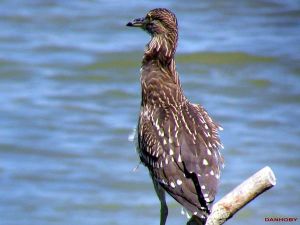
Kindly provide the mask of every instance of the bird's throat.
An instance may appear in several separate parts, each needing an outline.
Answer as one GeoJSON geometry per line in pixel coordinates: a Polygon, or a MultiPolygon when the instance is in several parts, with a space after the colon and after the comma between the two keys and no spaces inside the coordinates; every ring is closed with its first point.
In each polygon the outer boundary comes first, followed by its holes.
{"type": "Polygon", "coordinates": [[[173,36],[169,35],[170,36],[162,35],[154,35],[150,41],[146,46],[145,52],[144,55],[143,63],[145,63],[150,60],[154,59],[159,60],[162,65],[166,65],[169,64],[174,57],[176,51],[177,43],[177,36],[173,36]]]}

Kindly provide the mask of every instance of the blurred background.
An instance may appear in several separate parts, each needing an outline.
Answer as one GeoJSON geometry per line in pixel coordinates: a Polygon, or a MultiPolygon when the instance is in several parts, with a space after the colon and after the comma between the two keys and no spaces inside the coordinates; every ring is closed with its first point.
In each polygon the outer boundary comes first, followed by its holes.
{"type": "MultiPolygon", "coordinates": [[[[125,24],[132,19],[145,15],[148,10],[158,7],[167,7],[176,13],[179,22],[180,36],[176,60],[177,66],[185,93],[192,102],[201,103],[224,128],[221,135],[225,148],[223,152],[226,162],[217,199],[258,170],[267,165],[273,169],[277,177],[277,186],[261,196],[237,214],[226,224],[265,224],[264,217],[299,217],[300,207],[300,143],[300,2],[296,0],[206,1],[179,1],[171,0],[158,3],[151,1],[104,1],[88,0],[84,1],[36,0],[21,1],[8,0],[1,1],[0,10],[0,225],[100,224],[121,225],[143,224],[148,225],[159,224],[159,204],[146,169],[141,165],[136,172],[132,171],[138,164],[134,143],[128,141],[128,137],[136,125],[140,101],[139,71],[145,44],[149,41],[149,36],[140,30],[127,28],[125,24]]],[[[181,207],[169,198],[170,214],[167,224],[182,225],[188,220],[180,214],[181,207]]]]}

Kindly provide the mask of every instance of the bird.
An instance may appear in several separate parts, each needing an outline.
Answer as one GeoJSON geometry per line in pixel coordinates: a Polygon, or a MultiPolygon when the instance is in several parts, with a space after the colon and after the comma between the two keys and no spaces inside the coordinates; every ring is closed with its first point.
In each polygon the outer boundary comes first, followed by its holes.
{"type": "Polygon", "coordinates": [[[168,207],[166,203],[166,192],[170,195],[192,215],[204,224],[211,211],[212,205],[217,192],[220,176],[224,161],[220,151],[223,146],[220,141],[219,130],[224,130],[218,123],[214,122],[204,107],[199,104],[191,103],[184,94],[176,68],[175,55],[178,39],[178,25],[176,15],[167,8],[156,8],[149,11],[145,17],[135,19],[125,24],[130,27],[138,27],[150,34],[151,39],[145,48],[140,71],[141,95],[140,112],[136,131],[137,152],[142,164],[148,168],[157,195],[160,201],[160,225],[165,225],[168,215],[168,207]]]}

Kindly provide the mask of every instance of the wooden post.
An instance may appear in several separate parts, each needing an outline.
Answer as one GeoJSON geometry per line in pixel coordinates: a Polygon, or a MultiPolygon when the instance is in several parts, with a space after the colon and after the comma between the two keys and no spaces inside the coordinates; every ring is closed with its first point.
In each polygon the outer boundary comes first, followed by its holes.
{"type": "MultiPolygon", "coordinates": [[[[255,198],[267,190],[273,187],[276,183],[276,179],[274,174],[270,167],[267,166],[262,169],[247,179],[221,199],[212,206],[212,212],[206,221],[206,225],[221,225],[229,219],[238,211],[255,198]]],[[[188,221],[187,225],[194,225],[199,224],[196,219],[192,217],[190,221],[188,221]]]]}

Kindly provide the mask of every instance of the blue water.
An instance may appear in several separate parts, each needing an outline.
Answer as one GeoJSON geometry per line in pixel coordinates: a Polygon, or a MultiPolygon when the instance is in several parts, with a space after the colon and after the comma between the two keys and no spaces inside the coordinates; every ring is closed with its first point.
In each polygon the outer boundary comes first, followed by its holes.
{"type": "MultiPolygon", "coordinates": [[[[159,224],[159,204],[146,169],[141,165],[135,173],[133,170],[139,163],[134,144],[127,139],[136,124],[140,101],[139,70],[144,47],[150,38],[140,30],[130,29],[124,25],[131,19],[145,15],[148,10],[157,7],[167,7],[176,13],[179,22],[180,34],[177,56],[177,66],[185,93],[191,101],[202,104],[225,129],[221,134],[225,148],[223,152],[226,162],[217,199],[219,199],[242,181],[266,165],[272,168],[277,178],[277,185],[241,210],[226,224],[265,224],[264,218],[274,216],[299,218],[300,206],[299,172],[300,160],[300,5],[299,1],[258,0],[248,1],[167,1],[160,3],[144,1],[10,1],[6,0],[0,4],[0,190],[0,225],[97,224],[125,225],[140,224],[159,224]]],[[[188,219],[180,215],[181,206],[168,198],[170,213],[167,224],[184,225],[188,219]]]]}

